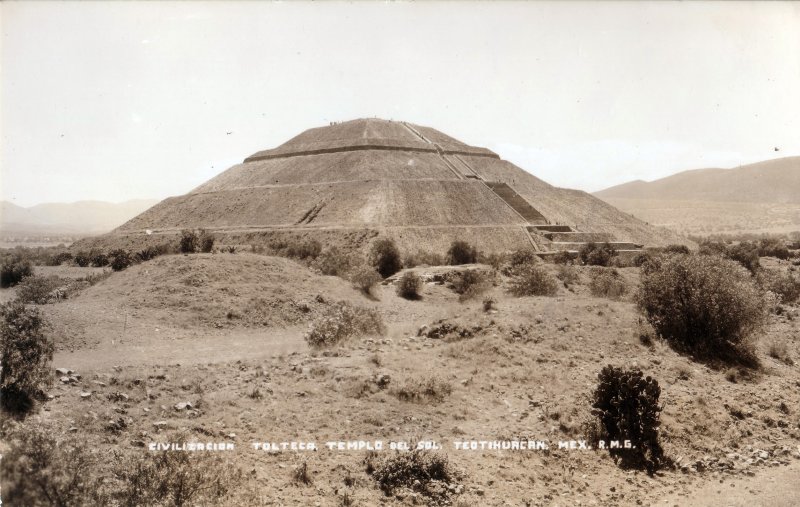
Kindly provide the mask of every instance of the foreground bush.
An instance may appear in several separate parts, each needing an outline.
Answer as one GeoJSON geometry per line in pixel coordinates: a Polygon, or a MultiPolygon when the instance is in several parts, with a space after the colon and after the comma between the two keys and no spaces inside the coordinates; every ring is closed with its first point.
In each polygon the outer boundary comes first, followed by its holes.
{"type": "Polygon", "coordinates": [[[407,378],[404,383],[393,392],[401,401],[416,403],[433,402],[441,402],[452,393],[452,388],[450,384],[434,376],[407,378]]]}
{"type": "Polygon", "coordinates": [[[186,229],[181,231],[181,236],[179,246],[180,253],[188,254],[196,252],[198,247],[199,241],[199,237],[194,231],[186,229]]]}
{"type": "Polygon", "coordinates": [[[310,240],[295,241],[288,243],[283,252],[288,257],[301,260],[312,260],[317,258],[322,251],[322,244],[316,240],[312,239],[310,240]]]}
{"type": "Polygon", "coordinates": [[[792,273],[783,273],[778,270],[768,269],[763,269],[758,272],[757,279],[758,283],[764,290],[772,292],[777,295],[782,303],[790,304],[800,299],[800,278],[795,277],[792,273]]]}
{"type": "Polygon", "coordinates": [[[625,281],[616,269],[610,268],[595,268],[592,272],[589,286],[592,296],[608,298],[614,300],[618,300],[627,294],[628,288],[625,281]]]}
{"type": "Polygon", "coordinates": [[[134,257],[127,251],[120,249],[112,251],[109,255],[111,259],[110,265],[113,271],[121,271],[127,268],[134,263],[134,257]]]}
{"type": "Polygon", "coordinates": [[[413,272],[409,271],[402,275],[397,284],[397,293],[400,297],[411,300],[416,300],[420,298],[420,291],[422,288],[423,283],[421,278],[413,272]]]}
{"type": "Polygon", "coordinates": [[[24,413],[32,407],[34,399],[48,383],[52,380],[50,366],[54,350],[54,344],[46,338],[43,331],[43,321],[37,309],[28,309],[21,302],[13,302],[0,306],[0,360],[2,364],[0,371],[0,404],[4,410],[17,413],[24,413]]]}
{"type": "Polygon", "coordinates": [[[474,298],[482,294],[488,290],[493,286],[493,281],[491,275],[487,272],[476,269],[465,269],[465,270],[452,273],[450,280],[452,290],[459,295],[459,301],[463,302],[474,298]]]}
{"type": "Polygon", "coordinates": [[[401,257],[398,249],[393,240],[385,238],[376,241],[372,246],[369,257],[370,264],[384,279],[396,273],[402,269],[401,257]]]}
{"type": "Polygon", "coordinates": [[[201,228],[198,238],[199,248],[200,252],[207,253],[212,252],[215,241],[215,236],[211,233],[201,228]]]}
{"type": "Polygon", "coordinates": [[[30,261],[15,259],[10,259],[5,261],[0,268],[0,287],[5,288],[11,287],[21,282],[23,278],[33,275],[33,270],[30,261]]]}
{"type": "Polygon", "coordinates": [[[367,308],[355,307],[345,302],[340,302],[330,308],[319,318],[312,323],[304,338],[309,345],[316,348],[333,346],[348,338],[372,334],[381,335],[385,333],[386,329],[381,316],[376,310],[367,308]]]}
{"type": "Polygon", "coordinates": [[[510,283],[510,292],[514,295],[519,297],[528,296],[556,296],[559,284],[557,279],[553,276],[542,266],[528,264],[523,266],[517,270],[517,274],[513,277],[510,283]]]}
{"type": "Polygon", "coordinates": [[[350,276],[350,280],[353,284],[353,286],[368,296],[372,295],[372,290],[382,279],[376,270],[370,267],[364,266],[353,271],[350,276]]]}
{"type": "Polygon", "coordinates": [[[335,246],[332,246],[322,251],[318,257],[317,255],[315,266],[319,269],[322,274],[342,277],[352,270],[357,263],[355,256],[345,253],[335,246]]]}
{"type": "Polygon", "coordinates": [[[663,465],[665,461],[663,450],[659,441],[659,432],[661,407],[659,406],[660,388],[658,382],[650,377],[643,377],[643,373],[637,369],[625,370],[606,365],[598,376],[598,384],[593,394],[592,411],[598,422],[596,438],[604,442],[611,455],[620,461],[622,466],[643,469],[651,475],[663,465]],[[611,448],[608,444],[609,440],[624,443],[618,448],[611,448]],[[625,439],[632,444],[630,448],[624,448],[625,439]]]}
{"type": "Polygon", "coordinates": [[[765,238],[760,241],[758,245],[758,255],[761,257],[773,257],[784,260],[788,259],[791,256],[788,248],[783,240],[776,238],[765,238]]]}
{"type": "Polygon", "coordinates": [[[22,303],[39,304],[45,304],[66,295],[58,290],[56,290],[65,285],[64,281],[56,276],[45,277],[39,276],[30,276],[25,278],[18,284],[17,297],[22,303]]]}
{"type": "Polygon", "coordinates": [[[477,262],[478,254],[476,247],[464,241],[457,240],[452,242],[447,252],[447,260],[449,265],[455,265],[472,264],[477,262]]]}
{"type": "Polygon", "coordinates": [[[617,254],[617,252],[615,248],[607,242],[600,244],[591,242],[582,246],[579,251],[579,257],[583,265],[604,266],[609,266],[612,260],[617,254]]]}
{"type": "Polygon", "coordinates": [[[386,459],[376,466],[368,466],[368,471],[377,482],[381,490],[387,495],[393,495],[397,489],[403,488],[411,490],[432,500],[437,504],[447,504],[453,490],[450,486],[460,483],[460,476],[444,455],[417,450],[402,452],[386,459]]]}
{"type": "Polygon", "coordinates": [[[668,256],[647,264],[647,269],[643,269],[640,288],[637,297],[637,304],[657,333],[674,348],[702,359],[736,362],[751,366],[758,365],[750,337],[763,323],[767,315],[768,303],[762,292],[758,289],[749,273],[735,262],[715,256],[700,255],[696,256],[668,256]]]}

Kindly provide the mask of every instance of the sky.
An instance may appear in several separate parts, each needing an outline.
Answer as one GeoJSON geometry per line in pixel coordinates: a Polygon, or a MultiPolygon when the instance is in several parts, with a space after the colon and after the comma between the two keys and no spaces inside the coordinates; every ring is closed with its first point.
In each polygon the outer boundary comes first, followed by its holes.
{"type": "Polygon", "coordinates": [[[497,2],[323,2],[4,2],[0,3],[0,198],[21,206],[83,200],[121,201],[183,194],[256,151],[274,147],[306,129],[365,116],[401,120],[433,127],[471,145],[486,147],[553,185],[594,191],[635,179],[652,180],[691,168],[728,167],[800,153],[800,3],[764,2],[497,2]]]}

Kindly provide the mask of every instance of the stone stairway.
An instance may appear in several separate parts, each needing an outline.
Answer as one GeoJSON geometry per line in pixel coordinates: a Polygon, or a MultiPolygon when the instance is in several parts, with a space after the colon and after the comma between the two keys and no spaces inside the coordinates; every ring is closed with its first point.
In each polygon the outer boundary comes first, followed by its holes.
{"type": "Polygon", "coordinates": [[[530,224],[546,224],[547,220],[539,211],[534,208],[512,188],[504,182],[484,182],[487,186],[530,224]]]}
{"type": "Polygon", "coordinates": [[[576,231],[567,225],[549,224],[545,225],[533,225],[528,227],[529,233],[540,235],[549,241],[548,250],[539,254],[542,258],[565,251],[575,256],[582,247],[589,243],[608,243],[622,256],[633,256],[642,251],[643,246],[631,242],[615,241],[611,234],[605,233],[576,231]]]}

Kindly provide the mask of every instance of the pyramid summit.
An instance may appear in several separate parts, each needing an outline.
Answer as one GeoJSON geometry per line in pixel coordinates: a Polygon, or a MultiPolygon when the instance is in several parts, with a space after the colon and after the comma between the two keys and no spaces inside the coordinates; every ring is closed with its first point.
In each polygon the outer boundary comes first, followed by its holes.
{"type": "Polygon", "coordinates": [[[681,241],[676,235],[650,226],[582,191],[554,187],[505,160],[486,148],[470,146],[435,129],[400,121],[360,119],[309,129],[276,148],[260,151],[182,196],[168,198],[108,234],[93,240],[107,246],[136,246],[161,241],[186,229],[202,228],[213,232],[226,244],[259,244],[291,237],[313,237],[327,244],[343,243],[358,248],[377,235],[392,237],[404,251],[445,251],[452,240],[462,239],[475,244],[484,251],[507,251],[530,247],[542,252],[577,249],[585,241],[615,241],[620,250],[681,241]]]}

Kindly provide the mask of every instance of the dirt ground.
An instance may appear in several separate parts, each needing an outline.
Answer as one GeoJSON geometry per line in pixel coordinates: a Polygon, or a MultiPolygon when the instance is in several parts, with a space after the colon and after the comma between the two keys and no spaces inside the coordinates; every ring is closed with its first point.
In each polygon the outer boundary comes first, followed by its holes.
{"type": "MultiPolygon", "coordinates": [[[[339,278],[319,275],[291,260],[243,253],[163,256],[114,274],[69,300],[40,307],[51,323],[50,332],[58,347],[52,367],[75,370],[82,378],[63,384],[54,373],[52,397],[31,420],[49,423],[63,436],[78,435],[99,443],[102,452],[146,453],[149,442],[170,442],[175,432],[184,431],[196,438],[236,443],[232,457],[259,490],[262,505],[339,505],[346,491],[357,505],[412,505],[425,503],[414,493],[385,496],[364,469],[365,450],[330,450],[324,444],[330,441],[434,442],[464,476],[453,505],[710,505],[798,505],[800,496],[800,374],[797,366],[768,356],[770,343],[785,342],[791,357],[800,362],[800,310],[796,305],[772,317],[757,343],[764,370],[753,379],[730,382],[724,372],[696,363],[658,342],[649,347],[639,341],[639,316],[631,297],[639,279],[638,267],[620,269],[629,291],[619,301],[593,296],[588,289],[591,268],[576,267],[579,280],[553,297],[511,297],[503,277],[486,293],[465,302],[445,284],[425,283],[420,301],[400,299],[393,285],[379,285],[371,298],[339,278]],[[653,475],[619,468],[605,450],[558,449],[558,442],[585,439],[582,424],[590,418],[590,397],[602,366],[639,367],[662,385],[662,445],[677,465],[653,475]],[[312,350],[302,338],[310,322],[338,300],[378,310],[387,324],[386,335],[352,339],[332,349],[312,350]],[[549,442],[549,450],[456,450],[454,441],[536,440],[549,442]],[[253,449],[253,442],[316,442],[319,450],[268,452],[253,449]],[[427,398],[410,401],[397,394],[409,385],[430,380],[439,390],[427,398]],[[464,330],[462,337],[432,338],[419,334],[420,328],[433,329],[440,320],[464,330]],[[313,482],[309,486],[292,483],[292,470],[305,461],[313,482]],[[108,424],[123,416],[126,428],[110,432],[108,424]],[[484,297],[495,299],[495,310],[484,311],[484,297]],[[187,401],[192,407],[175,409],[187,401]]],[[[2,301],[11,298],[13,289],[0,292],[2,301]]],[[[425,276],[436,270],[414,268],[425,276]]],[[[377,457],[391,456],[388,448],[377,457]]]]}

